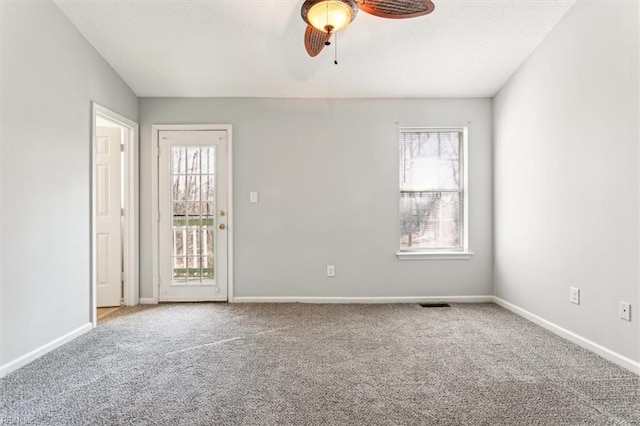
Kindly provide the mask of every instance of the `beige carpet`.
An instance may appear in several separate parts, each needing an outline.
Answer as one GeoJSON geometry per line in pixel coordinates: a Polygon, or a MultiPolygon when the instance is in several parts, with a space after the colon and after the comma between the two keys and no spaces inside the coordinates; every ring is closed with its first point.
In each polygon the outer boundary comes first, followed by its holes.
{"type": "Polygon", "coordinates": [[[640,378],[493,304],[454,305],[450,308],[423,308],[417,305],[177,304],[123,309],[107,317],[98,328],[0,380],[0,418],[19,418],[24,423],[52,425],[127,424],[171,425],[374,425],[444,424],[459,425],[613,425],[640,424],[640,378]]]}

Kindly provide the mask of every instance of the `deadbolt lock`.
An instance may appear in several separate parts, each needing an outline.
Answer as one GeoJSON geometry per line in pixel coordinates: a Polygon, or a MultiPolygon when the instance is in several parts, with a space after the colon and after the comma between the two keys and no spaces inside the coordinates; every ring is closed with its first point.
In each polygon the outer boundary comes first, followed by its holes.
{"type": "Polygon", "coordinates": [[[219,214],[221,215],[219,216],[225,216],[225,211],[223,210],[221,210],[219,214]]]}

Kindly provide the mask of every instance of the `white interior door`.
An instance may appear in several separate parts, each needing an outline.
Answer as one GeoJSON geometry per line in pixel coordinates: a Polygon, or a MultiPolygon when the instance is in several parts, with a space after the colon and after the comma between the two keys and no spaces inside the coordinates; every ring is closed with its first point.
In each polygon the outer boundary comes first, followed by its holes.
{"type": "Polygon", "coordinates": [[[227,131],[196,130],[190,131],[159,131],[159,233],[160,301],[204,301],[227,300],[227,170],[227,131]]]}
{"type": "Polygon", "coordinates": [[[97,307],[120,306],[122,295],[122,251],[121,228],[121,154],[122,130],[118,127],[96,127],[95,149],[96,165],[95,171],[96,187],[96,247],[97,307]]]}

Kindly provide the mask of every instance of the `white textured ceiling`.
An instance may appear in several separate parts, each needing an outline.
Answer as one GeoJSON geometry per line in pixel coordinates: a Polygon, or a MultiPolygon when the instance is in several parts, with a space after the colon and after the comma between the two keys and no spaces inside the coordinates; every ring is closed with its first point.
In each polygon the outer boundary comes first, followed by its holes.
{"type": "Polygon", "coordinates": [[[338,66],[333,64],[333,45],[315,58],[307,57],[303,43],[305,24],[300,17],[301,0],[187,0],[165,1],[141,0],[56,0],[57,4],[93,45],[140,97],[480,97],[493,96],[573,4],[575,0],[433,0],[437,8],[431,15],[403,20],[391,20],[360,13],[350,26],[338,34],[338,66]]]}

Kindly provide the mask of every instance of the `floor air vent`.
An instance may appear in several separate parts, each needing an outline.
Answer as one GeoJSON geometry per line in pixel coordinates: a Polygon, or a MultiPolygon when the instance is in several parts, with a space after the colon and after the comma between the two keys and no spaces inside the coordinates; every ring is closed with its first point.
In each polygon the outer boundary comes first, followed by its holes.
{"type": "Polygon", "coordinates": [[[423,303],[418,305],[422,306],[420,307],[429,308],[436,308],[449,307],[451,306],[447,303],[423,303]]]}

